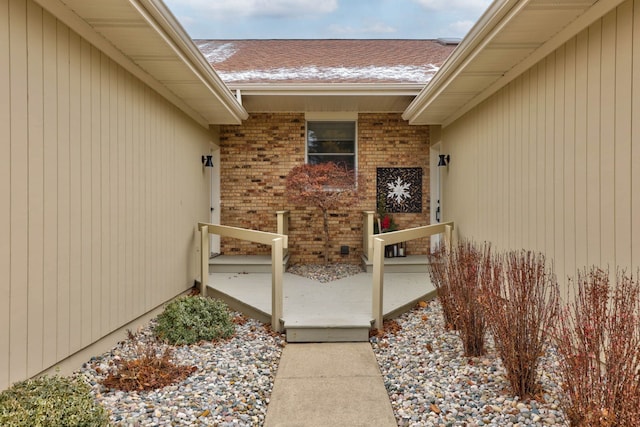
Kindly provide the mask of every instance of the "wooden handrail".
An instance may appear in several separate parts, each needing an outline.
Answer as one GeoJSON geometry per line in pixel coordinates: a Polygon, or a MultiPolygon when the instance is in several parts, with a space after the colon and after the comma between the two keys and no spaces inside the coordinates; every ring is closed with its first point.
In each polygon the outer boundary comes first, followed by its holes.
{"type": "Polygon", "coordinates": [[[454,226],[454,222],[448,222],[444,223],[441,223],[418,227],[402,230],[378,234],[374,234],[369,237],[369,244],[371,245],[375,237],[383,236],[385,244],[389,245],[420,238],[429,237],[437,234],[446,233],[446,227],[450,226],[452,231],[454,226]]]}
{"type": "Polygon", "coordinates": [[[266,232],[261,231],[221,225],[217,224],[202,223],[198,223],[199,230],[206,226],[209,228],[209,233],[219,235],[223,237],[230,237],[262,244],[269,245],[271,244],[273,239],[281,237],[284,239],[284,244],[283,248],[288,248],[288,236],[276,233],[266,232]]]}
{"type": "Polygon", "coordinates": [[[278,332],[282,332],[282,327],[281,323],[283,303],[282,283],[283,277],[283,254],[288,245],[288,236],[280,234],[220,225],[216,224],[198,223],[198,228],[201,235],[201,294],[206,296],[208,284],[209,272],[209,234],[215,234],[225,237],[235,238],[263,244],[271,246],[272,264],[272,307],[271,322],[272,328],[278,332]]]}
{"type": "Polygon", "coordinates": [[[373,249],[373,272],[372,295],[372,314],[374,321],[373,327],[379,329],[383,327],[383,300],[384,278],[384,249],[386,245],[394,244],[426,237],[437,234],[444,234],[445,246],[446,250],[450,252],[452,241],[452,237],[454,226],[454,222],[447,222],[386,233],[371,235],[369,241],[369,247],[373,249]]]}

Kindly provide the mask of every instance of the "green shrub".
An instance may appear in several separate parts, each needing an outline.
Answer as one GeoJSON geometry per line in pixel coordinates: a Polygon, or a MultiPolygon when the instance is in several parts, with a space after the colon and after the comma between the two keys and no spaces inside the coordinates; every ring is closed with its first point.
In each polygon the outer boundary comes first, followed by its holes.
{"type": "Polygon", "coordinates": [[[187,345],[202,341],[208,341],[231,337],[234,332],[235,327],[228,309],[225,303],[219,300],[198,296],[186,296],[178,298],[167,305],[162,313],[158,316],[155,331],[156,336],[160,339],[174,345],[187,345]]]}
{"type": "Polygon", "coordinates": [[[75,426],[108,426],[108,415],[104,408],[98,404],[90,393],[90,387],[85,382],[78,378],[56,376],[45,376],[16,383],[10,388],[0,393],[0,425],[7,427],[36,426],[50,427],[75,426]]]}

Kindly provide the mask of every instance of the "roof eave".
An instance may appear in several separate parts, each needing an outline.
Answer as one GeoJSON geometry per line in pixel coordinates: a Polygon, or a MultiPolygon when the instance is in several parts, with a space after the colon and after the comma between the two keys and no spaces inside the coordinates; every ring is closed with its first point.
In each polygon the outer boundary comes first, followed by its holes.
{"type": "MultiPolygon", "coordinates": [[[[479,19],[462,41],[440,68],[429,82],[406,109],[402,117],[413,125],[422,113],[436,100],[442,89],[454,80],[466,62],[478,52],[487,36],[516,4],[529,2],[527,0],[495,0],[479,19]]],[[[443,124],[441,122],[428,124],[443,124]]]]}
{"type": "Polygon", "coordinates": [[[403,118],[413,124],[438,124],[446,126],[454,121],[505,86],[531,67],[561,46],[574,36],[626,0],[596,0],[576,18],[535,48],[522,60],[511,67],[503,70],[493,83],[467,94],[461,94],[464,98],[464,102],[446,101],[441,100],[443,92],[455,82],[474,58],[481,54],[483,49],[529,5],[530,0],[501,0],[493,3],[459,46],[436,74],[431,81],[407,108],[403,114],[403,118]]]}
{"type": "MultiPolygon", "coordinates": [[[[189,68],[193,81],[202,86],[202,93],[210,99],[210,106],[215,104],[218,112],[214,113],[215,109],[202,105],[197,105],[162,79],[152,70],[145,69],[126,53],[127,47],[117,41],[102,34],[90,22],[90,17],[84,16],[67,3],[73,4],[73,0],[34,0],[41,6],[133,75],[142,81],[205,128],[212,124],[240,123],[248,117],[248,113],[234,97],[224,83],[206,61],[184,30],[163,3],[157,0],[127,0],[132,12],[138,15],[148,28],[160,37],[162,45],[171,49],[176,59],[189,68]]],[[[123,3],[111,2],[100,2],[101,7],[115,9],[123,3]]]]}
{"type": "Polygon", "coordinates": [[[175,47],[175,51],[192,69],[194,73],[211,92],[217,101],[226,106],[229,113],[234,117],[234,121],[239,124],[243,120],[248,119],[248,113],[232,94],[227,86],[211,66],[175,17],[161,0],[129,0],[132,4],[136,3],[146,8],[154,17],[155,21],[148,20],[149,24],[153,25],[157,22],[164,29],[163,34],[169,37],[169,41],[175,47]]]}

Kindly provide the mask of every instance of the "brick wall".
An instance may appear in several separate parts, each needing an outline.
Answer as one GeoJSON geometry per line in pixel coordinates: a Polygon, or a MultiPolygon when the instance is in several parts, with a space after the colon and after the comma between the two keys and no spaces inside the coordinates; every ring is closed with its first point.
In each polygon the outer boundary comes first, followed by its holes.
{"type": "MultiPolygon", "coordinates": [[[[323,258],[323,241],[321,212],[318,208],[295,206],[287,201],[285,193],[285,178],[290,169],[305,162],[305,118],[303,113],[264,113],[254,114],[240,126],[222,126],[220,136],[221,172],[221,223],[225,225],[276,232],[276,210],[290,210],[289,244],[292,263],[320,263],[323,258]]],[[[394,214],[394,220],[402,228],[427,225],[429,221],[429,147],[427,126],[410,126],[397,114],[360,114],[358,120],[358,170],[364,176],[365,190],[361,202],[337,212],[330,212],[330,262],[359,263],[362,250],[362,211],[376,209],[376,167],[423,167],[423,213],[394,214]],[[344,257],[339,254],[342,245],[350,246],[350,254],[344,257]]],[[[221,252],[227,254],[270,254],[270,247],[227,239],[221,241],[221,252]]],[[[428,241],[409,242],[408,254],[426,253],[428,241]]]]}

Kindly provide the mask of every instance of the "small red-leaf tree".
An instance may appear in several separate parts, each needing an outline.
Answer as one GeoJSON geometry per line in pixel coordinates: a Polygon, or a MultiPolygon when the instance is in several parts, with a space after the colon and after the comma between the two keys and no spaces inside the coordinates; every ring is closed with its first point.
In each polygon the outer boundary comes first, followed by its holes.
{"type": "Polygon", "coordinates": [[[323,218],[324,244],[324,262],[328,264],[329,250],[329,211],[344,207],[352,206],[359,198],[357,180],[354,172],[346,167],[332,162],[316,164],[306,164],[295,167],[289,172],[286,178],[286,192],[288,200],[295,204],[318,207],[322,212],[323,218]]]}

